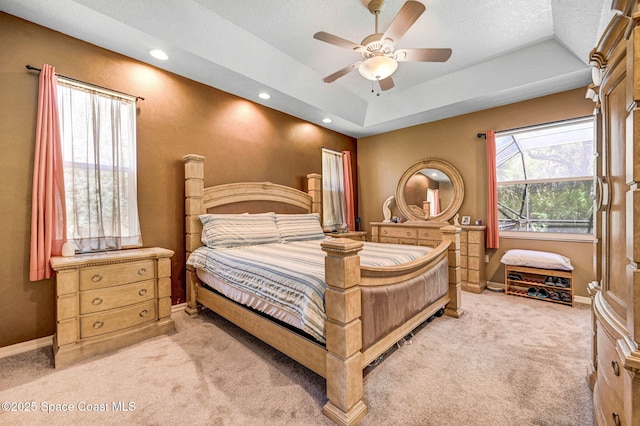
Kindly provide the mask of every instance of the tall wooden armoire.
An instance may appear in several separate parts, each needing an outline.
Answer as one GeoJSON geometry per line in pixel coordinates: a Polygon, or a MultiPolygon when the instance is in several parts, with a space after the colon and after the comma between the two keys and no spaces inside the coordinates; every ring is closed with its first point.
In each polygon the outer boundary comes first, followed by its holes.
{"type": "Polygon", "coordinates": [[[600,280],[589,285],[593,303],[593,343],[589,379],[593,389],[595,425],[640,425],[640,278],[638,263],[640,259],[640,192],[637,185],[640,180],[640,0],[613,0],[612,7],[617,13],[611,21],[591,55],[594,82],[589,92],[596,103],[597,130],[596,203],[597,243],[596,270],[600,280]]]}

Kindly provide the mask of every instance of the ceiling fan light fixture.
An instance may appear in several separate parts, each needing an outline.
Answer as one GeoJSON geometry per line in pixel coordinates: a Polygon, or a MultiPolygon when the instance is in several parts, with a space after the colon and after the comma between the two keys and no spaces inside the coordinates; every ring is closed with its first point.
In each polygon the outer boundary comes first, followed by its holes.
{"type": "Polygon", "coordinates": [[[358,72],[364,77],[370,80],[382,80],[392,75],[396,71],[398,64],[396,60],[387,56],[381,55],[379,56],[374,56],[365,60],[358,68],[358,72]]]}

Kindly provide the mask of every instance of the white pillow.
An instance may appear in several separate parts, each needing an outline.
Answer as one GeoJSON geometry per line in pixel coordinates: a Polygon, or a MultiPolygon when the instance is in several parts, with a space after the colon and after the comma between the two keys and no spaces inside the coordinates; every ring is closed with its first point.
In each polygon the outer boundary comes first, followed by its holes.
{"type": "Polygon", "coordinates": [[[276,221],[282,242],[321,239],[326,237],[320,223],[320,215],[317,213],[309,214],[276,214],[276,221]]]}
{"type": "Polygon", "coordinates": [[[203,225],[203,230],[201,236],[202,243],[209,247],[215,248],[243,246],[247,245],[264,244],[279,242],[280,238],[280,234],[276,225],[274,213],[252,215],[248,214],[210,214],[200,215],[199,217],[203,225]]]}
{"type": "Polygon", "coordinates": [[[501,263],[508,265],[521,266],[546,269],[573,270],[570,259],[559,254],[548,252],[528,250],[515,249],[513,250],[509,250],[502,256],[501,263]]]}

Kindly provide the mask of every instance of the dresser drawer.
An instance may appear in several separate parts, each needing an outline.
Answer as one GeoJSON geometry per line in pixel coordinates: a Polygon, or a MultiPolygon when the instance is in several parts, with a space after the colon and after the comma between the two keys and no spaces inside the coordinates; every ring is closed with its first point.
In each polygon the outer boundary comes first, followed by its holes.
{"type": "Polygon", "coordinates": [[[139,283],[117,286],[108,288],[81,292],[79,296],[80,304],[80,315],[98,312],[131,305],[155,298],[155,280],[148,280],[139,283]]]}
{"type": "Polygon", "coordinates": [[[80,317],[80,338],[86,338],[93,337],[135,326],[151,321],[156,319],[155,302],[153,299],[142,303],[124,308],[111,310],[80,317]]]}
{"type": "Polygon", "coordinates": [[[417,229],[413,228],[395,227],[381,227],[379,233],[379,237],[390,237],[412,239],[417,239],[417,229]]]}
{"type": "Polygon", "coordinates": [[[80,270],[80,290],[90,290],[112,286],[142,281],[154,278],[154,264],[152,260],[144,260],[146,261],[133,262],[86,268],[80,270]]]}
{"type": "Polygon", "coordinates": [[[393,238],[385,237],[381,237],[378,242],[380,243],[395,244],[414,245],[418,242],[414,239],[393,238]]]}
{"type": "Polygon", "coordinates": [[[435,241],[439,242],[442,241],[442,232],[436,229],[426,229],[420,228],[417,230],[418,234],[418,238],[421,240],[428,240],[435,241]]]}
{"type": "MultiPolygon", "coordinates": [[[[600,326],[597,335],[598,370],[598,376],[602,375],[606,381],[610,388],[610,392],[615,393],[616,398],[621,400],[624,384],[624,377],[625,371],[622,363],[615,349],[615,344],[600,326]]],[[[598,380],[602,380],[599,376],[598,380]]]]}
{"type": "Polygon", "coordinates": [[[629,425],[625,420],[625,416],[623,403],[618,394],[613,392],[609,383],[606,383],[606,379],[598,377],[594,391],[594,410],[595,424],[599,426],[611,425],[614,426],[629,425]]]}

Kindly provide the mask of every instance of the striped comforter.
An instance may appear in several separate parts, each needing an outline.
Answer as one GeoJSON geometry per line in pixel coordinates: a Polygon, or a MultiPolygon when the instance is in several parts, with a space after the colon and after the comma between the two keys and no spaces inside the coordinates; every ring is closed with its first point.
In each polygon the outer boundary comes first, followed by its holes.
{"type": "MultiPolygon", "coordinates": [[[[199,269],[203,269],[239,289],[250,293],[299,317],[302,325],[302,330],[321,342],[325,342],[325,329],[324,294],[326,286],[324,279],[324,260],[326,253],[321,250],[322,239],[317,240],[289,242],[226,248],[218,248],[200,247],[190,255],[187,264],[199,269]]],[[[359,254],[361,258],[360,263],[364,266],[391,266],[409,262],[429,253],[433,249],[426,247],[373,243],[364,243],[364,248],[359,254]]]]}

